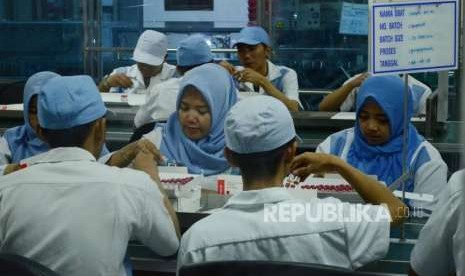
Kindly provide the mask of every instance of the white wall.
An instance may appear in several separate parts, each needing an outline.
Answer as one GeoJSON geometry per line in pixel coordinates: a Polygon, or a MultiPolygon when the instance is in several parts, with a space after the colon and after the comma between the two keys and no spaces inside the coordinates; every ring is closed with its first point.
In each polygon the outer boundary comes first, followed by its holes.
{"type": "Polygon", "coordinates": [[[165,11],[163,0],[144,0],[143,19],[145,28],[161,28],[165,27],[165,22],[178,22],[182,21],[199,22],[214,22],[214,27],[219,28],[240,28],[245,26],[248,22],[248,0],[214,0],[214,11],[165,11]]]}

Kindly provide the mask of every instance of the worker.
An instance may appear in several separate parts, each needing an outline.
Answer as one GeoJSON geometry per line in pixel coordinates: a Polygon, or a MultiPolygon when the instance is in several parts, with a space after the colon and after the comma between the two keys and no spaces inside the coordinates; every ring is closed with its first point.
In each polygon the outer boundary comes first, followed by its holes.
{"type": "Polygon", "coordinates": [[[88,76],[73,76],[69,77],[56,77],[46,82],[38,96],[38,133],[52,149],[44,153],[36,155],[29,159],[26,167],[2,177],[0,191],[3,206],[0,210],[0,221],[2,233],[0,240],[0,251],[26,256],[48,267],[62,275],[126,275],[123,266],[123,260],[129,239],[134,238],[140,241],[160,255],[167,256],[176,253],[179,243],[179,225],[174,211],[161,186],[154,156],[149,152],[139,152],[133,163],[134,169],[122,169],[101,164],[96,161],[104,144],[106,123],[105,116],[107,111],[92,79],[88,76]]]}
{"type": "Polygon", "coordinates": [[[145,94],[158,84],[171,78],[175,75],[176,70],[174,65],[166,63],[167,49],[167,39],[165,35],[159,32],[151,30],[146,30],[140,35],[133,53],[133,60],[137,62],[135,65],[117,68],[110,74],[104,77],[99,86],[100,92],[121,92],[128,93],[145,94]]]}
{"type": "Polygon", "coordinates": [[[238,91],[243,92],[256,92],[260,94],[265,94],[274,97],[283,102],[290,111],[295,112],[301,108],[301,104],[299,98],[299,91],[297,75],[294,70],[285,66],[280,66],[276,65],[269,60],[272,52],[271,43],[270,39],[267,33],[263,28],[256,26],[244,27],[240,32],[239,37],[232,47],[237,47],[237,52],[241,66],[236,67],[225,61],[219,63],[223,66],[232,74],[239,83],[238,91]]]}
{"type": "Polygon", "coordinates": [[[390,218],[394,226],[401,223],[405,215],[406,206],[389,191],[386,187],[334,156],[326,154],[304,153],[294,158],[297,148],[296,133],[291,115],[283,103],[270,96],[257,96],[241,100],[231,109],[225,120],[226,157],[231,165],[240,168],[244,190],[232,196],[227,202],[224,207],[192,225],[183,236],[178,254],[178,269],[189,264],[213,261],[259,260],[264,261],[303,262],[355,269],[382,257],[387,253],[389,242],[390,218]],[[284,179],[290,171],[301,177],[305,177],[311,172],[321,171],[330,167],[335,168],[346,178],[365,201],[374,205],[354,205],[341,202],[334,198],[316,199],[306,202],[296,199],[287,191],[281,187],[284,179]],[[363,219],[350,218],[352,212],[356,212],[356,208],[365,209],[363,219]]]}
{"type": "Polygon", "coordinates": [[[178,77],[170,79],[157,85],[146,94],[146,99],[145,104],[141,105],[135,116],[134,121],[135,127],[139,128],[146,124],[154,122],[166,121],[171,114],[176,111],[176,101],[182,76],[188,71],[196,67],[206,63],[212,62],[213,58],[210,47],[207,43],[203,35],[198,34],[194,34],[180,41],[177,51],[177,64],[176,68],[178,77]]]}
{"type": "MultiPolygon", "coordinates": [[[[340,131],[331,135],[317,147],[317,151],[332,154],[338,156],[363,172],[369,175],[374,175],[379,180],[390,186],[403,175],[403,147],[404,135],[407,135],[406,172],[410,172],[410,176],[405,183],[405,191],[410,192],[433,195],[435,199],[431,202],[415,201],[409,201],[410,207],[416,208],[419,216],[430,214],[447,181],[447,166],[436,149],[417,132],[416,128],[409,122],[413,112],[413,105],[411,99],[408,103],[408,111],[405,118],[403,110],[405,85],[398,76],[374,76],[364,81],[357,94],[356,115],[356,122],[354,127],[340,131]],[[404,119],[409,120],[407,133],[404,133],[404,119]]],[[[400,184],[397,189],[403,189],[400,184]]]]}
{"type": "Polygon", "coordinates": [[[143,136],[142,141],[147,140],[154,144],[164,157],[166,162],[183,165],[187,167],[189,173],[209,175],[229,172],[230,167],[224,156],[224,135],[223,124],[227,112],[237,101],[237,91],[232,78],[225,69],[218,65],[209,63],[199,66],[187,72],[182,78],[176,105],[176,112],[169,117],[166,124],[157,124],[154,130],[143,136]]]}

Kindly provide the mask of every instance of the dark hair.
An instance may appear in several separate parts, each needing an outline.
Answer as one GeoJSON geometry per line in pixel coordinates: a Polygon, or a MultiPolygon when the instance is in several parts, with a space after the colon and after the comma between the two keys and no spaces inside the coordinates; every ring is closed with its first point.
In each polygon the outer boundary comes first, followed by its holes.
{"type": "Polygon", "coordinates": [[[188,71],[196,67],[209,63],[213,62],[211,61],[207,62],[194,65],[186,66],[182,66],[178,65],[177,64],[176,69],[180,75],[183,75],[188,71]]]}
{"type": "Polygon", "coordinates": [[[30,113],[31,113],[31,107],[32,103],[35,103],[36,112],[33,114],[37,114],[38,100],[38,95],[36,94],[37,95],[33,95],[29,100],[27,110],[28,108],[27,112],[30,113]]]}
{"type": "Polygon", "coordinates": [[[41,127],[43,138],[51,148],[64,147],[82,147],[92,128],[92,127],[99,119],[96,120],[83,125],[76,126],[71,128],[63,129],[56,130],[43,128],[41,127]]]}
{"type": "Polygon", "coordinates": [[[260,43],[255,45],[251,45],[243,43],[238,43],[236,46],[237,49],[240,44],[255,47],[259,45],[262,45],[264,49],[265,50],[267,55],[266,56],[267,59],[271,59],[273,55],[273,49],[272,47],[267,45],[264,43],[260,43]]]}
{"type": "Polygon", "coordinates": [[[246,179],[249,181],[270,178],[274,176],[283,157],[285,150],[291,146],[297,138],[294,138],[289,141],[283,145],[275,149],[269,151],[245,154],[240,154],[230,150],[232,160],[235,164],[239,168],[244,179],[246,179]]]}

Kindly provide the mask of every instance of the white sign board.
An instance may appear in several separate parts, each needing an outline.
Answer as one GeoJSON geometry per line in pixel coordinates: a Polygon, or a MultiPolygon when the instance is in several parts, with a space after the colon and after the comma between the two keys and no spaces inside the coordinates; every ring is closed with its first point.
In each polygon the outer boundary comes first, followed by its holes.
{"type": "MultiPolygon", "coordinates": [[[[143,0],[143,24],[144,28],[165,28],[165,23],[174,22],[212,22],[215,28],[242,28],[248,25],[248,0],[213,0],[213,10],[188,10],[174,11],[165,9],[165,1],[159,0],[143,0]]],[[[186,28],[186,33],[189,33],[193,31],[186,28]]],[[[190,1],[184,1],[187,3],[190,1]]]]}
{"type": "Polygon", "coordinates": [[[356,35],[368,35],[368,4],[358,4],[343,2],[342,4],[340,26],[339,33],[343,34],[356,35]]]}
{"type": "Polygon", "coordinates": [[[451,70],[458,68],[458,21],[459,5],[458,0],[412,1],[391,1],[387,3],[376,0],[370,0],[370,31],[369,40],[370,56],[370,71],[374,74],[385,74],[451,70]]]}

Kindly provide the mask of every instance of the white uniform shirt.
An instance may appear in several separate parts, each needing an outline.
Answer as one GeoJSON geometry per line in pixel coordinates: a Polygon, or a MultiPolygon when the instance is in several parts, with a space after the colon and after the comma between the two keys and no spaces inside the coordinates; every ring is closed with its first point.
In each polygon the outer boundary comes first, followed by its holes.
{"type": "MultiPolygon", "coordinates": [[[[289,99],[297,101],[299,104],[299,106],[302,106],[300,102],[299,95],[299,91],[298,80],[296,72],[292,69],[285,66],[278,66],[267,60],[268,66],[268,72],[267,79],[271,81],[275,86],[279,90],[286,95],[289,99]]],[[[252,83],[248,82],[240,82],[238,88],[239,92],[254,92],[254,88],[252,83]]],[[[258,92],[263,95],[267,95],[264,89],[260,87],[258,92]]],[[[245,68],[241,66],[236,66],[236,70],[240,71],[245,68]]]]}
{"type": "Polygon", "coordinates": [[[163,197],[156,185],[147,174],[135,170],[112,167],[97,163],[94,157],[88,152],[80,148],[57,148],[28,159],[28,168],[1,177],[0,194],[1,201],[0,216],[0,252],[10,252],[34,259],[62,275],[125,275],[122,261],[126,252],[128,241],[132,238],[140,241],[160,255],[170,255],[175,253],[179,244],[173,223],[163,203],[163,197]]]}
{"type": "MultiPolygon", "coordinates": [[[[419,81],[413,77],[409,75],[408,78],[410,88],[412,92],[413,102],[413,112],[414,116],[426,115],[426,102],[428,97],[432,94],[432,90],[425,84],[419,81]]],[[[353,89],[343,102],[340,107],[340,111],[345,112],[355,111],[356,96],[356,92],[360,89],[358,87],[353,89]]],[[[357,74],[351,78],[346,81],[343,85],[347,84],[350,81],[362,74],[357,74]]]]}
{"type": "MultiPolygon", "coordinates": [[[[410,200],[411,206],[419,208],[424,208],[428,210],[433,210],[436,203],[442,192],[444,191],[447,180],[447,171],[448,169],[439,152],[427,141],[423,141],[414,153],[410,165],[414,172],[414,193],[422,193],[434,195],[435,200],[430,203],[410,200]]],[[[347,161],[347,156],[354,139],[354,128],[350,128],[338,132],[331,135],[327,138],[317,147],[316,152],[321,152],[338,156],[345,161],[347,161]]]]}
{"type": "MultiPolygon", "coordinates": [[[[0,176],[4,175],[4,172],[6,168],[11,162],[11,153],[10,148],[8,142],[4,137],[0,137],[0,176]]],[[[107,151],[109,150],[105,147],[102,151],[102,155],[99,159],[98,161],[103,164],[104,164],[111,158],[111,154],[107,151]]]]}
{"type": "Polygon", "coordinates": [[[419,238],[411,254],[411,266],[416,273],[422,276],[447,275],[452,275],[455,271],[457,276],[465,276],[465,171],[463,170],[453,174],[447,186],[446,191],[438,204],[438,206],[421,231],[419,238]]]}
{"type": "Polygon", "coordinates": [[[176,111],[176,102],[179,91],[180,84],[181,78],[172,78],[155,86],[151,89],[147,91],[145,103],[139,108],[134,119],[134,123],[137,128],[149,123],[159,121],[166,121],[171,114],[176,111]]]}
{"type": "Polygon", "coordinates": [[[11,152],[7,141],[4,137],[0,137],[0,165],[6,165],[10,163],[11,156],[11,152]]]}
{"type": "Polygon", "coordinates": [[[4,137],[1,137],[0,140],[0,176],[4,175],[4,172],[6,168],[11,162],[11,153],[8,142],[7,141],[4,137]]]}
{"type": "MultiPolygon", "coordinates": [[[[133,83],[133,86],[124,90],[123,92],[128,93],[146,94],[149,90],[153,89],[156,85],[171,78],[175,76],[176,72],[176,67],[165,62],[163,65],[162,71],[158,74],[150,79],[150,82],[148,87],[145,86],[144,79],[136,64],[129,66],[125,67],[121,67],[114,69],[110,75],[118,73],[122,73],[126,75],[130,78],[133,83]]],[[[117,87],[112,87],[109,92],[121,92],[121,88],[117,87]]]]}
{"type": "MultiPolygon", "coordinates": [[[[377,214],[382,213],[388,216],[375,222],[362,219],[360,222],[347,222],[337,220],[321,222],[308,221],[305,216],[298,216],[295,222],[273,222],[271,218],[265,223],[265,212],[264,204],[269,204],[277,207],[287,205],[286,209],[289,213],[291,203],[304,203],[294,199],[283,188],[270,188],[261,190],[245,191],[233,196],[220,211],[214,213],[196,223],[183,235],[178,255],[178,271],[181,266],[201,262],[227,260],[264,260],[302,262],[335,266],[354,269],[385,256],[389,246],[389,213],[384,207],[371,205],[364,205],[367,209],[366,214],[375,221],[377,214]]],[[[314,210],[323,204],[342,204],[343,215],[348,216],[351,205],[333,198],[315,199],[307,203],[310,209],[314,210]]]]}

